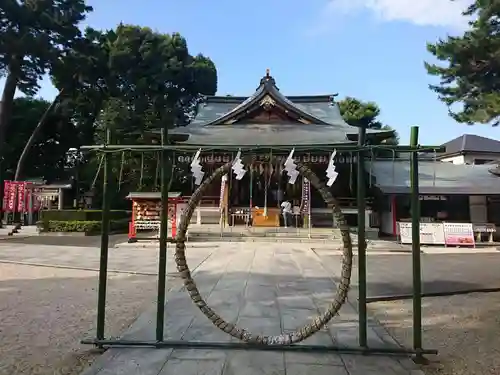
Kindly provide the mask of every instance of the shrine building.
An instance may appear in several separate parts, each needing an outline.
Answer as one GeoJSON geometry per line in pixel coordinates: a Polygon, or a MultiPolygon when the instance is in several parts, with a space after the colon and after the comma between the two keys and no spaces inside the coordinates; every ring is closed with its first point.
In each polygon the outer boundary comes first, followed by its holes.
{"type": "MultiPolygon", "coordinates": [[[[207,176],[220,165],[234,159],[234,146],[259,148],[251,165],[245,166],[249,172],[239,181],[229,174],[227,179],[213,183],[200,208],[202,212],[225,212],[227,222],[233,225],[280,226],[280,205],[284,199],[289,200],[303,215],[305,206],[312,227],[333,226],[332,216],[318,192],[313,187],[305,195],[306,181],[300,176],[295,184],[289,184],[282,165],[288,153],[296,146],[295,158],[308,166],[326,183],[325,172],[330,156],[336,145],[357,145],[358,128],[347,124],[342,117],[334,95],[296,96],[284,96],[268,70],[253,94],[249,97],[221,96],[207,97],[199,106],[196,116],[187,126],[175,128],[170,134],[170,140],[176,144],[200,147],[203,168],[207,176]],[[233,151],[210,151],[210,147],[221,150],[230,146],[233,151]]],[[[479,221],[500,223],[500,217],[487,208],[480,213],[477,205],[484,201],[484,207],[490,206],[487,202],[500,202],[500,178],[489,172],[488,166],[454,165],[432,157],[422,157],[419,170],[422,218],[430,220],[471,220],[471,214],[479,221]]],[[[409,157],[404,155],[377,157],[368,154],[364,164],[366,176],[366,232],[396,235],[396,222],[410,218],[409,157]]],[[[335,160],[336,169],[339,175],[331,189],[350,225],[357,226],[356,176],[357,172],[356,153],[338,151],[335,160]]],[[[395,132],[389,130],[367,129],[367,143],[380,144],[393,137],[395,132]]],[[[176,164],[189,163],[194,153],[176,154],[176,164]]],[[[184,196],[190,196],[194,190],[194,185],[191,191],[180,192],[184,196]]]]}

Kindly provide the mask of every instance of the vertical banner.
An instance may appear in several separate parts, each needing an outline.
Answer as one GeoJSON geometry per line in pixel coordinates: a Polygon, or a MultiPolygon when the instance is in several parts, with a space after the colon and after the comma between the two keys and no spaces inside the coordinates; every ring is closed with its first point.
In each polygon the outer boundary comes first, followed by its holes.
{"type": "Polygon", "coordinates": [[[15,207],[17,190],[17,185],[15,182],[11,181],[9,184],[9,191],[7,203],[7,211],[10,212],[15,212],[16,206],[15,207]]]}
{"type": "Polygon", "coordinates": [[[302,209],[304,214],[310,214],[310,183],[308,179],[304,178],[303,177],[302,190],[302,209]]]}
{"type": "Polygon", "coordinates": [[[24,213],[26,210],[25,200],[26,198],[26,183],[24,182],[17,182],[18,193],[17,200],[17,212],[24,213]]]}
{"type": "Polygon", "coordinates": [[[9,198],[10,194],[11,182],[7,180],[5,181],[4,182],[3,203],[3,209],[6,213],[7,212],[9,211],[8,206],[9,198]]]}

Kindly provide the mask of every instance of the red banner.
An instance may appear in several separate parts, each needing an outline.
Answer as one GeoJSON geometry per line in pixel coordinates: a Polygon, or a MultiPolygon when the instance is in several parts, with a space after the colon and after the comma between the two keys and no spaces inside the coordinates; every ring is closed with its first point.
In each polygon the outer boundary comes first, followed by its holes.
{"type": "Polygon", "coordinates": [[[4,181],[3,201],[3,209],[6,213],[8,210],[8,202],[10,194],[10,181],[4,181]]]}
{"type": "Polygon", "coordinates": [[[17,190],[17,185],[15,182],[11,181],[9,183],[9,193],[7,197],[7,200],[6,211],[11,212],[15,212],[16,206],[15,206],[17,190]]]}
{"type": "Polygon", "coordinates": [[[17,182],[18,191],[17,204],[17,212],[18,212],[22,213],[26,211],[25,201],[26,195],[26,183],[24,182],[17,182]]]}

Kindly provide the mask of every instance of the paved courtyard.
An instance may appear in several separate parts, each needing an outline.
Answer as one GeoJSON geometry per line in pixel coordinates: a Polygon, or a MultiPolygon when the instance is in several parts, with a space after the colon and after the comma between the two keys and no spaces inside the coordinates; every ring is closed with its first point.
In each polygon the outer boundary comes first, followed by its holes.
{"type": "MultiPolygon", "coordinates": [[[[270,335],[278,335],[301,327],[326,308],[333,295],[334,281],[330,272],[314,252],[304,247],[270,245],[265,247],[260,247],[253,244],[237,243],[225,245],[199,267],[195,277],[202,293],[210,305],[229,322],[234,323],[255,333],[270,335]]],[[[218,374],[311,374],[322,375],[351,374],[387,374],[388,369],[393,374],[416,374],[416,366],[407,358],[350,355],[337,353],[319,354],[191,349],[151,349],[147,348],[121,349],[108,350],[85,375],[126,374],[218,374]]],[[[167,297],[165,331],[167,339],[180,340],[231,342],[236,341],[217,329],[193,304],[184,290],[180,288],[170,292],[167,297]]],[[[355,302],[350,300],[327,327],[310,338],[303,344],[334,345],[356,347],[358,338],[357,314],[355,302]]],[[[155,328],[155,311],[151,310],[142,315],[136,323],[122,336],[126,339],[154,340],[155,328]]],[[[378,323],[372,320],[369,325],[369,344],[375,347],[399,347],[378,323]]]]}
{"type": "MultiPolygon", "coordinates": [[[[90,347],[78,344],[81,338],[95,335],[95,307],[99,253],[95,239],[77,239],[77,246],[69,239],[41,244],[32,239],[25,241],[8,239],[0,242],[0,350],[2,354],[0,374],[14,375],[28,373],[51,374],[75,375],[96,358],[90,347]]],[[[324,309],[330,298],[340,270],[340,255],[324,244],[228,243],[191,243],[187,250],[187,256],[203,295],[222,316],[256,333],[276,334],[300,327],[324,309]]],[[[407,374],[416,367],[406,360],[384,357],[364,357],[352,355],[254,352],[203,350],[110,349],[84,375],[129,374],[169,374],[175,371],[184,374],[226,374],[250,372],[260,374],[329,373],[333,374],[384,373],[391,367],[393,374],[407,374]]],[[[110,248],[107,337],[154,339],[156,279],[158,253],[155,247],[138,245],[110,248]],[[129,331],[125,329],[140,315],[129,331]]],[[[500,287],[497,276],[500,260],[499,254],[422,254],[423,291],[444,291],[486,287],[500,287]]],[[[212,325],[191,302],[175,272],[172,254],[168,257],[169,285],[165,330],[170,339],[223,341],[230,339],[212,325]]],[[[373,252],[368,255],[368,296],[376,296],[411,292],[411,256],[407,254],[390,254],[373,252]]],[[[303,343],[357,345],[356,300],[357,270],[354,266],[350,300],[328,327],[303,343]]],[[[370,323],[369,338],[374,345],[396,345],[383,329],[373,319],[370,323]]],[[[400,315],[380,315],[380,307],[370,304],[370,309],[385,322],[400,341],[411,344],[406,327],[403,335],[393,329],[400,315]]],[[[430,348],[438,348],[446,356],[452,355],[442,350],[450,340],[437,335],[437,331],[425,335],[430,348]]],[[[424,319],[440,308],[442,319],[446,319],[447,306],[439,307],[440,299],[434,298],[424,303],[424,319]]],[[[456,330],[454,346],[459,351],[466,331],[456,330]]],[[[457,303],[461,311],[466,308],[465,303],[457,303]]],[[[445,364],[448,357],[440,357],[439,361],[445,364]]],[[[118,236],[112,243],[121,242],[118,236]]],[[[457,315],[452,321],[463,319],[457,315]]]]}

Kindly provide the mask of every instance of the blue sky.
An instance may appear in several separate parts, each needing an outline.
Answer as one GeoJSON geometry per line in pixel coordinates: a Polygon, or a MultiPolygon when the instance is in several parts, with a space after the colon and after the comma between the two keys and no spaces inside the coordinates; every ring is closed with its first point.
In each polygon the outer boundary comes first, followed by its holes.
{"type": "MultiPolygon", "coordinates": [[[[465,20],[459,14],[465,0],[452,1],[446,0],[307,0],[255,0],[251,2],[223,0],[212,1],[192,0],[177,1],[169,0],[90,0],[95,12],[88,17],[87,24],[97,28],[112,28],[119,22],[148,26],[160,32],[179,32],[187,39],[191,54],[200,52],[213,59],[218,69],[219,81],[218,94],[249,95],[257,86],[266,69],[270,69],[281,91],[286,95],[339,93],[339,97],[350,96],[377,102],[382,110],[381,120],[400,132],[402,144],[409,142],[409,126],[420,125],[421,143],[439,144],[465,133],[472,133],[496,139],[500,137],[499,130],[486,125],[468,126],[455,123],[447,114],[447,109],[427,87],[433,80],[425,72],[423,61],[431,59],[426,50],[426,42],[463,30],[465,20]]],[[[49,99],[55,96],[55,90],[48,82],[44,82],[39,96],[49,99]]]]}

